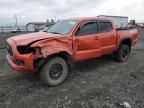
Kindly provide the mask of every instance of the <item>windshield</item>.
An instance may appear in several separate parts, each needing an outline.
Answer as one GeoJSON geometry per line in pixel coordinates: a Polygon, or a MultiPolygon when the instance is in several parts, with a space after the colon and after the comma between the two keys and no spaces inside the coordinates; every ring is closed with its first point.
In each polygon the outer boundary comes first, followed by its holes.
{"type": "Polygon", "coordinates": [[[74,20],[63,20],[61,21],[60,21],[55,24],[49,29],[48,30],[47,32],[50,33],[59,34],[66,35],[70,33],[76,23],[76,21],[74,20]]]}

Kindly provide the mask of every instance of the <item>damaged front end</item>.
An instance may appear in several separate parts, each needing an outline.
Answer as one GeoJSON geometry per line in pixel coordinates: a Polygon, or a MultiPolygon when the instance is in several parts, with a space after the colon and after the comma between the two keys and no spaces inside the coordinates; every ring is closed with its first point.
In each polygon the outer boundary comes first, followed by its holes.
{"type": "Polygon", "coordinates": [[[10,65],[11,68],[17,71],[30,71],[35,72],[37,70],[35,66],[34,61],[38,59],[39,57],[40,59],[41,53],[41,49],[38,47],[33,47],[35,48],[28,46],[30,45],[22,46],[17,46],[13,40],[9,39],[7,41],[8,45],[7,43],[7,58],[6,56],[9,65],[10,65]]]}

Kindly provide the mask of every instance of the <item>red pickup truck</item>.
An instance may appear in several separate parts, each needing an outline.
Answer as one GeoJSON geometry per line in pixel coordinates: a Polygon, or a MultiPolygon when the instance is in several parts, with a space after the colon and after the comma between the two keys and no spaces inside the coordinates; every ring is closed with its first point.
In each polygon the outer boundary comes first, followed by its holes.
{"type": "Polygon", "coordinates": [[[58,22],[45,32],[41,32],[28,34],[12,37],[7,40],[7,59],[10,67],[17,71],[24,72],[22,71],[36,72],[40,72],[40,76],[42,81],[47,84],[51,86],[55,86],[61,83],[66,79],[68,72],[68,67],[72,65],[73,62],[99,57],[105,54],[114,53],[117,60],[121,62],[127,61],[131,50],[132,45],[136,45],[138,33],[137,29],[116,29],[112,20],[105,18],[96,17],[94,18],[82,18],[62,20],[58,22]]]}

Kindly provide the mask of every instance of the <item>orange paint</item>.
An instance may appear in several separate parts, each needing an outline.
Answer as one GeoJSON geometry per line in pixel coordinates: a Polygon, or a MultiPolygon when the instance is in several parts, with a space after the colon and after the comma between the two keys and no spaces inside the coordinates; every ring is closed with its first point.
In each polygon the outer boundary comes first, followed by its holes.
{"type": "Polygon", "coordinates": [[[60,53],[61,52],[66,52],[72,57],[74,61],[77,61],[84,60],[92,58],[99,57],[105,54],[114,52],[115,51],[119,48],[119,46],[123,39],[130,38],[133,46],[136,43],[137,39],[138,33],[136,29],[128,30],[124,30],[116,31],[116,30],[113,23],[114,22],[109,19],[105,18],[96,17],[94,18],[84,18],[76,19],[77,23],[72,30],[68,35],[62,35],[49,33],[41,32],[28,34],[12,37],[7,40],[7,43],[11,46],[13,53],[13,57],[8,54],[7,55],[7,59],[10,65],[14,70],[19,71],[28,71],[35,72],[36,70],[34,66],[34,61],[40,58],[46,58],[51,55],[60,53]],[[107,20],[111,22],[112,22],[113,28],[110,32],[93,34],[92,35],[80,36],[76,36],[75,34],[78,29],[80,25],[86,21],[91,21],[94,20],[107,20]],[[32,53],[26,54],[20,54],[17,49],[17,46],[28,46],[32,48],[38,48],[41,50],[41,54],[37,55],[36,53],[36,55],[32,53]],[[19,66],[14,63],[18,60],[22,60],[25,64],[21,66],[19,66]]]}

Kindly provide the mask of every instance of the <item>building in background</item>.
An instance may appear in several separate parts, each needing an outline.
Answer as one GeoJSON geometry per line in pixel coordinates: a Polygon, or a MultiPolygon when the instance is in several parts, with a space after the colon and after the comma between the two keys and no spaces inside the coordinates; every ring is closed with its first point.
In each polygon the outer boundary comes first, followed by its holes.
{"type": "Polygon", "coordinates": [[[31,22],[26,25],[26,30],[29,32],[36,32],[45,28],[46,27],[50,26],[54,24],[52,21],[52,23],[50,22],[31,22]]]}
{"type": "Polygon", "coordinates": [[[100,17],[104,17],[112,19],[114,21],[116,28],[125,27],[128,25],[128,17],[124,16],[115,16],[101,15],[97,16],[100,17]]]}
{"type": "Polygon", "coordinates": [[[0,26],[0,33],[4,33],[9,32],[13,33],[22,32],[36,32],[42,30],[46,27],[52,26],[55,22],[31,22],[27,24],[25,25],[27,26],[16,26],[18,27],[12,26],[0,26]]]}

